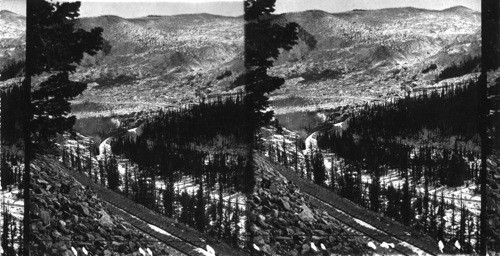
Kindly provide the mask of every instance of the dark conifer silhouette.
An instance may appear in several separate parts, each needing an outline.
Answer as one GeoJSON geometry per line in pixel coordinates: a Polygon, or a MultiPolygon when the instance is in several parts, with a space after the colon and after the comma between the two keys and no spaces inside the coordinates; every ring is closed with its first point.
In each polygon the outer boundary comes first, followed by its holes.
{"type": "MultiPolygon", "coordinates": [[[[75,117],[68,117],[70,109],[68,100],[79,94],[85,89],[86,85],[82,83],[69,80],[69,72],[73,72],[83,57],[84,52],[92,56],[102,47],[102,28],[96,28],[88,32],[74,27],[76,19],[79,15],[80,2],[66,3],[57,3],[41,0],[40,1],[27,1],[26,55],[27,54],[25,78],[23,85],[23,102],[20,106],[24,117],[23,136],[25,159],[25,166],[24,179],[27,184],[24,194],[25,204],[25,212],[30,212],[30,203],[29,187],[31,159],[33,155],[32,141],[35,142],[35,149],[42,149],[41,144],[50,144],[55,134],[71,130],[75,117]],[[32,91],[32,77],[44,73],[50,74],[48,79],[34,86],[32,91]]],[[[29,230],[30,221],[29,214],[24,216],[25,247],[29,247],[29,230]]],[[[25,256],[29,250],[25,250],[25,256]]]]}
{"type": "Polygon", "coordinates": [[[108,184],[108,188],[112,190],[117,190],[118,188],[121,184],[121,180],[120,175],[118,169],[118,164],[116,159],[114,155],[111,155],[111,156],[107,162],[106,169],[107,178],[108,184]]]}
{"type": "Polygon", "coordinates": [[[312,162],[311,164],[314,177],[314,181],[316,184],[323,185],[326,180],[326,169],[324,163],[324,158],[320,151],[316,151],[312,156],[312,162]]]}
{"type": "Polygon", "coordinates": [[[25,61],[12,61],[14,62],[9,63],[3,67],[3,68],[0,72],[0,81],[4,81],[17,77],[21,77],[24,75],[25,61]]]}
{"type": "Polygon", "coordinates": [[[15,176],[13,172],[12,168],[8,162],[7,161],[7,156],[5,152],[2,152],[1,159],[1,186],[3,191],[7,190],[8,186],[15,184],[15,176]]]}
{"type": "Polygon", "coordinates": [[[289,164],[288,161],[287,145],[285,137],[283,137],[282,146],[282,157],[281,161],[286,168],[289,164]]]}
{"type": "Polygon", "coordinates": [[[2,146],[6,147],[13,145],[22,146],[23,131],[25,130],[25,122],[23,118],[24,114],[24,110],[22,107],[25,103],[23,88],[17,84],[11,84],[7,88],[0,91],[1,101],[1,119],[0,121],[2,125],[1,134],[1,140],[2,146]]]}
{"type": "Polygon", "coordinates": [[[447,67],[441,71],[442,72],[438,75],[437,82],[442,80],[454,77],[462,76],[470,73],[479,71],[480,64],[481,60],[480,56],[472,56],[462,61],[457,63],[453,63],[451,66],[447,67]]]}
{"type": "Polygon", "coordinates": [[[238,79],[246,86],[246,101],[253,111],[254,116],[253,120],[257,126],[268,124],[273,114],[271,111],[266,111],[269,104],[266,95],[267,94],[279,88],[284,82],[283,78],[271,76],[267,74],[267,70],[272,66],[273,62],[280,54],[280,49],[289,50],[297,43],[298,37],[298,24],[294,23],[288,23],[283,26],[277,24],[272,21],[272,14],[275,10],[274,8],[276,0],[245,0],[244,4],[245,34],[245,61],[246,73],[238,79]]]}
{"type": "Polygon", "coordinates": [[[2,256],[13,256],[22,255],[24,251],[22,243],[23,242],[22,229],[22,224],[20,229],[19,227],[19,221],[11,214],[7,208],[2,209],[2,219],[3,217],[1,240],[1,244],[3,251],[2,256]]]}
{"type": "Polygon", "coordinates": [[[68,101],[81,93],[86,87],[86,83],[71,81],[68,74],[74,72],[83,57],[83,52],[93,56],[103,47],[102,28],[94,28],[90,31],[75,28],[75,22],[79,15],[80,2],[64,3],[55,3],[47,1],[33,1],[30,5],[34,13],[29,13],[28,26],[30,33],[27,39],[30,49],[36,49],[29,54],[28,76],[36,75],[46,72],[51,73],[50,77],[38,85],[32,94],[32,108],[33,120],[31,125],[32,139],[38,143],[50,142],[52,137],[56,134],[71,131],[72,127],[75,122],[75,117],[69,117],[70,105],[68,101]]]}
{"type": "Polygon", "coordinates": [[[203,183],[200,183],[200,186],[197,193],[196,203],[195,218],[196,227],[200,232],[204,232],[206,224],[205,221],[206,217],[205,212],[205,199],[206,201],[203,191],[203,183]]]}
{"type": "Polygon", "coordinates": [[[441,199],[438,213],[440,220],[440,224],[437,233],[437,238],[442,241],[446,238],[444,238],[445,230],[445,210],[446,204],[445,206],[443,191],[441,194],[441,199]]]}
{"type": "Polygon", "coordinates": [[[370,206],[371,210],[375,212],[379,212],[381,203],[380,200],[381,191],[380,184],[380,172],[376,166],[377,170],[376,168],[372,173],[372,180],[370,186],[369,194],[370,202],[370,206]]]}

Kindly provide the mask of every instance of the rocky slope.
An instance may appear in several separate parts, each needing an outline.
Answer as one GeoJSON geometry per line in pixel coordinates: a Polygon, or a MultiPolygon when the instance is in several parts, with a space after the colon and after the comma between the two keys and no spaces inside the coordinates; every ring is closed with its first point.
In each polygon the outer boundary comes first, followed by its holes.
{"type": "Polygon", "coordinates": [[[174,251],[164,244],[158,242],[153,238],[143,234],[121,219],[110,214],[106,204],[100,201],[92,191],[85,188],[65,173],[65,167],[52,157],[41,157],[33,162],[33,172],[31,178],[31,204],[32,238],[31,242],[33,255],[73,255],[72,248],[83,255],[84,249],[92,255],[140,255],[139,248],[146,251],[148,247],[156,255],[170,255],[174,251]]]}
{"type": "Polygon", "coordinates": [[[357,254],[369,252],[369,248],[365,246],[366,242],[360,236],[354,236],[342,227],[340,223],[327,213],[316,208],[310,204],[307,196],[301,193],[299,187],[288,181],[269,165],[264,157],[256,156],[256,164],[257,186],[249,203],[251,211],[250,228],[253,235],[253,243],[266,255],[318,255],[331,253],[340,254],[357,254]]]}

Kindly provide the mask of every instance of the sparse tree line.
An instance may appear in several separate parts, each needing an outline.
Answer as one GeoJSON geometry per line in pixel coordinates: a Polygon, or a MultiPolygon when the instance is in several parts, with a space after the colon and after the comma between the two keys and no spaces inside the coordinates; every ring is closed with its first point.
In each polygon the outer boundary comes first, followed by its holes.
{"type": "MultiPolygon", "coordinates": [[[[21,165],[24,160],[20,153],[19,147],[22,147],[22,129],[23,125],[22,118],[23,113],[19,106],[21,106],[23,100],[21,87],[14,84],[0,91],[1,101],[1,148],[0,171],[0,183],[2,191],[12,191],[13,187],[23,188],[23,178],[24,170],[21,165]]],[[[24,251],[23,238],[23,228],[22,221],[13,216],[8,207],[3,204],[2,217],[1,246],[3,250],[2,256],[11,256],[22,255],[24,251]]],[[[15,73],[21,64],[14,63],[2,72],[2,80],[10,79],[11,71],[15,73]]]]}
{"type": "Polygon", "coordinates": [[[179,110],[161,111],[151,118],[147,119],[141,127],[141,132],[136,137],[128,136],[117,138],[111,144],[112,152],[101,152],[101,158],[95,162],[95,156],[99,153],[96,145],[83,147],[78,144],[69,150],[62,148],[61,159],[67,165],[86,174],[97,183],[116,191],[153,210],[170,218],[176,219],[200,231],[238,247],[247,245],[242,239],[243,227],[238,224],[246,214],[245,201],[236,199],[224,199],[227,194],[244,193],[252,188],[253,170],[247,159],[247,146],[245,128],[243,103],[240,96],[233,98],[221,99],[179,110]],[[178,184],[188,180],[192,181],[198,189],[191,189],[192,193],[178,188],[178,184]],[[123,165],[124,169],[120,175],[118,159],[123,157],[130,161],[123,165]],[[158,187],[159,182],[164,185],[158,187]]]}
{"type": "MultiPolygon", "coordinates": [[[[452,245],[457,239],[463,248],[458,252],[467,253],[472,253],[474,248],[477,252],[479,244],[478,217],[465,208],[464,203],[460,208],[453,202],[446,202],[442,193],[440,199],[436,192],[442,180],[448,180],[456,182],[466,174],[475,176],[478,183],[479,168],[477,164],[471,164],[472,168],[466,168],[466,161],[458,149],[447,158],[443,158],[430,166],[416,165],[425,155],[429,156],[431,151],[430,147],[420,151],[421,153],[409,162],[402,160],[401,165],[391,167],[387,164],[379,165],[373,162],[373,158],[365,163],[344,159],[336,155],[332,156],[332,167],[329,169],[325,167],[323,153],[318,149],[310,149],[301,162],[299,156],[292,150],[286,148],[287,143],[268,144],[267,153],[271,159],[300,173],[302,177],[328,188],[335,193],[373,211],[377,212],[418,230],[444,242],[447,246],[449,253],[456,252],[452,245]],[[395,169],[400,177],[405,180],[396,187],[381,181],[381,177],[387,175],[390,168],[395,169]],[[450,167],[457,167],[461,162],[464,173],[454,173],[452,168],[447,169],[438,167],[440,162],[448,162],[450,167]],[[371,182],[366,182],[361,179],[367,172],[371,178],[371,182]],[[445,210],[452,211],[452,219],[445,218],[445,210]],[[417,184],[423,185],[424,193],[417,191],[417,184]],[[434,186],[434,194],[429,194],[430,186],[434,186]]],[[[454,201],[458,202],[458,198],[454,201]]]]}
{"type": "MultiPolygon", "coordinates": [[[[3,251],[2,256],[9,256],[22,255],[23,251],[23,225],[21,225],[21,220],[17,219],[10,213],[9,208],[4,205],[2,216],[3,224],[2,222],[1,243],[3,251]]],[[[13,186],[17,186],[21,190],[23,186],[23,181],[22,179],[24,171],[20,165],[23,160],[19,156],[12,153],[8,150],[3,150],[1,156],[1,178],[0,176],[2,191],[12,191],[13,186]]]]}
{"type": "Polygon", "coordinates": [[[9,211],[5,206],[2,212],[2,216],[3,224],[2,222],[1,242],[1,246],[3,250],[2,256],[13,256],[22,255],[24,251],[23,242],[23,225],[21,225],[21,220],[16,219],[9,211]]]}
{"type": "Polygon", "coordinates": [[[21,190],[23,182],[22,178],[23,171],[20,165],[23,160],[18,156],[11,153],[10,151],[4,150],[1,155],[1,170],[0,175],[2,191],[6,191],[8,189],[12,190],[12,186],[18,186],[21,190]]]}
{"type": "MultiPolygon", "coordinates": [[[[0,91],[1,101],[1,148],[0,171],[0,183],[2,191],[12,191],[13,187],[23,188],[23,177],[24,171],[21,165],[24,160],[20,155],[18,149],[22,144],[22,129],[23,125],[22,120],[22,111],[19,107],[23,100],[21,87],[16,85],[12,85],[0,91]]],[[[23,246],[23,228],[22,221],[13,216],[9,209],[4,204],[2,212],[2,219],[1,244],[3,251],[2,256],[11,256],[22,255],[24,251],[23,246]]],[[[8,79],[5,72],[10,75],[9,70],[15,69],[19,66],[14,63],[11,67],[2,71],[2,81],[8,79]]]]}
{"type": "MultiPolygon", "coordinates": [[[[23,189],[23,178],[24,171],[21,165],[23,160],[13,148],[8,147],[9,144],[2,140],[2,148],[0,164],[0,178],[2,191],[7,192],[7,191],[11,192],[13,188],[17,186],[19,189],[23,189]]],[[[3,205],[2,218],[1,244],[3,251],[2,256],[9,256],[22,255],[23,251],[23,225],[21,224],[22,220],[16,218],[11,213],[8,206],[3,205]]]]}
{"type": "MultiPolygon", "coordinates": [[[[125,164],[124,176],[119,173],[117,155],[104,153],[104,158],[97,161],[97,166],[80,153],[83,149],[78,146],[73,150],[63,149],[61,159],[67,166],[83,172],[96,183],[107,187],[158,213],[177,220],[211,236],[222,240],[237,247],[245,244],[241,238],[242,228],[239,223],[246,214],[244,203],[236,199],[228,200],[223,198],[223,188],[215,187],[208,188],[207,183],[202,179],[210,179],[213,183],[217,181],[217,170],[212,170],[198,181],[198,188],[191,193],[174,186],[174,182],[165,181],[165,186],[158,188],[153,185],[158,177],[151,175],[151,169],[141,169],[140,165],[129,163],[125,164]],[[219,191],[217,196],[210,196],[208,191],[219,191]],[[215,177],[206,178],[211,175],[215,177]]],[[[181,173],[176,173],[175,181],[182,179],[181,173]]],[[[90,155],[95,153],[86,153],[90,155]]]]}
{"type": "Polygon", "coordinates": [[[432,186],[444,186],[455,187],[462,186],[466,180],[479,181],[479,152],[467,149],[463,146],[450,149],[437,147],[433,145],[409,146],[402,141],[388,142],[379,142],[367,137],[357,138],[344,133],[342,135],[336,134],[322,135],[318,141],[319,148],[327,149],[335,154],[336,158],[344,160],[347,165],[352,165],[367,170],[370,174],[374,173],[378,173],[383,176],[387,175],[389,169],[395,169],[400,177],[404,177],[408,171],[412,181],[419,184],[424,174],[431,179],[432,186]]]}
{"type": "MultiPolygon", "coordinates": [[[[429,187],[437,188],[444,185],[451,187],[462,186],[467,179],[479,184],[480,162],[479,152],[456,143],[454,148],[439,146],[434,142],[448,142],[451,136],[464,140],[468,139],[476,143],[474,82],[470,82],[463,88],[448,89],[416,98],[406,98],[395,102],[379,105],[367,106],[353,116],[347,129],[341,132],[325,132],[317,134],[318,149],[309,148],[308,153],[302,156],[297,153],[305,149],[304,143],[297,139],[292,143],[281,142],[267,143],[267,154],[271,159],[300,173],[302,177],[329,188],[335,193],[360,205],[424,232],[439,240],[452,245],[457,239],[462,246],[461,251],[469,253],[479,245],[478,218],[463,206],[459,207],[453,204],[445,202],[442,194],[440,201],[438,195],[429,195],[429,187]],[[386,183],[381,179],[387,176],[391,170],[404,180],[396,187],[386,183]],[[331,152],[331,168],[326,169],[322,149],[331,152]],[[424,128],[432,131],[426,140],[419,140],[424,128]],[[445,218],[445,210],[453,212],[454,219],[445,218]],[[416,186],[424,187],[424,193],[417,192],[416,186]],[[371,182],[363,181],[368,175],[371,182]]],[[[448,252],[455,252],[451,245],[448,252]]]]}

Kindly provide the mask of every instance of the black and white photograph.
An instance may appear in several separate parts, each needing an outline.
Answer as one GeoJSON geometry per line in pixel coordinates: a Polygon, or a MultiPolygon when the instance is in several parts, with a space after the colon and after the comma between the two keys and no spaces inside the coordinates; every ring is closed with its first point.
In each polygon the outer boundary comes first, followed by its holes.
{"type": "Polygon", "coordinates": [[[22,128],[25,121],[22,109],[15,109],[22,105],[22,85],[24,74],[26,42],[26,3],[22,1],[2,1],[0,3],[0,94],[1,98],[0,123],[1,134],[0,163],[0,212],[1,236],[0,251],[1,255],[22,255],[24,251],[24,227],[23,222],[25,214],[24,201],[25,189],[24,176],[24,149],[22,128]]]}
{"type": "Polygon", "coordinates": [[[0,0],[1,188],[0,193],[1,255],[83,255],[229,255],[496,255],[500,253],[500,4],[497,0],[397,0],[145,0],[0,0]]]}
{"type": "MultiPolygon", "coordinates": [[[[256,156],[257,166],[264,168],[262,183],[255,188],[253,202],[269,200],[278,202],[269,212],[264,202],[251,215],[263,216],[256,224],[271,255],[293,255],[320,254],[324,251],[337,254],[404,254],[408,255],[469,254],[479,253],[481,197],[479,182],[481,144],[476,125],[477,111],[476,91],[481,64],[481,6],[479,1],[446,1],[438,6],[431,1],[395,1],[391,4],[385,1],[351,1],[348,6],[322,1],[295,1],[294,9],[277,0],[275,14],[269,18],[270,26],[294,27],[295,39],[290,49],[284,48],[266,71],[268,76],[284,79],[280,87],[268,93],[269,106],[274,112],[272,124],[260,128],[264,146],[256,156]],[[271,236],[268,244],[264,238],[265,234],[271,236]],[[265,181],[272,181],[269,187],[265,181]],[[265,225],[258,225],[262,219],[265,225]]],[[[263,40],[257,31],[246,35],[246,41],[263,40]]]]}

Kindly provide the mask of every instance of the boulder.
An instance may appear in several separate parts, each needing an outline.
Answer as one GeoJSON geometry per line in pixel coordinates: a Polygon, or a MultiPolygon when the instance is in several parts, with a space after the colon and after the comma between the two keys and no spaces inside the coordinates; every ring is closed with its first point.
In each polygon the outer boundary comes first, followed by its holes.
{"type": "Polygon", "coordinates": [[[308,252],[308,250],[309,252],[311,248],[310,247],[308,244],[304,244],[303,243],[302,248],[301,254],[304,254],[308,252]]]}
{"type": "Polygon", "coordinates": [[[265,245],[260,246],[260,250],[267,255],[272,255],[271,247],[267,244],[263,244],[265,245]]]}
{"type": "Polygon", "coordinates": [[[90,212],[88,208],[85,206],[81,204],[78,204],[76,208],[82,213],[87,216],[90,216],[90,212]]]}
{"type": "Polygon", "coordinates": [[[274,217],[275,218],[279,216],[279,211],[277,209],[273,209],[272,212],[272,217],[274,217]]]}
{"type": "Polygon", "coordinates": [[[44,225],[48,225],[50,223],[51,219],[50,214],[49,212],[45,210],[41,210],[40,215],[41,218],[44,225]]]}
{"type": "Polygon", "coordinates": [[[315,219],[313,212],[311,209],[304,205],[302,205],[301,208],[303,209],[301,213],[299,214],[299,218],[304,221],[314,221],[315,219]]]}
{"type": "Polygon", "coordinates": [[[102,209],[99,213],[101,214],[101,219],[100,217],[99,222],[102,226],[109,227],[113,226],[113,221],[111,217],[103,210],[102,209]]]}
{"type": "Polygon", "coordinates": [[[254,243],[259,246],[261,246],[265,244],[265,242],[262,236],[256,236],[254,239],[254,243]]]}
{"type": "Polygon", "coordinates": [[[280,206],[284,209],[288,211],[292,209],[291,208],[289,202],[281,198],[280,197],[279,202],[280,206]]]}

